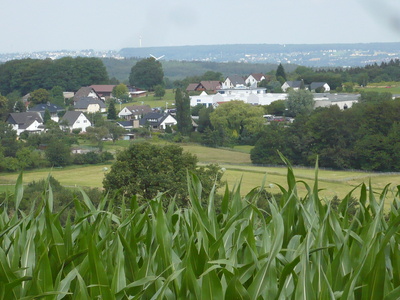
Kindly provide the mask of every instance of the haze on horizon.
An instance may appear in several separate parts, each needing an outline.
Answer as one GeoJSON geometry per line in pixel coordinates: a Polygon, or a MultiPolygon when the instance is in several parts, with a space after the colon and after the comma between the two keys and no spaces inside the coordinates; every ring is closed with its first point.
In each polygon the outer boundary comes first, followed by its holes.
{"type": "Polygon", "coordinates": [[[250,0],[238,2],[223,0],[218,1],[206,0],[200,2],[180,0],[171,1],[149,0],[143,2],[128,0],[72,0],[68,1],[32,0],[9,1],[1,0],[2,12],[0,38],[0,53],[93,49],[98,50],[117,50],[128,47],[144,47],[223,44],[320,44],[345,43],[400,42],[400,0],[310,0],[298,1],[292,0],[274,1],[270,0],[264,1],[250,0]]]}

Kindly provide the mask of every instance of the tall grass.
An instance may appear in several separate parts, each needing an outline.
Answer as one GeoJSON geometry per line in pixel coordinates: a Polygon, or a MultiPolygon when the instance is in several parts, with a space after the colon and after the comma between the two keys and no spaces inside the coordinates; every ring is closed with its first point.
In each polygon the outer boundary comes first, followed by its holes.
{"type": "Polygon", "coordinates": [[[240,184],[230,189],[226,187],[222,200],[217,206],[213,192],[207,200],[202,197],[202,187],[198,177],[188,174],[189,208],[177,208],[174,199],[168,199],[162,194],[142,205],[134,197],[118,205],[106,196],[96,208],[87,196],[81,201],[74,200],[76,215],[61,226],[60,219],[62,212],[54,212],[51,186],[44,192],[37,209],[26,214],[18,209],[23,194],[22,177],[18,179],[14,194],[3,201],[0,212],[0,299],[258,299],[396,299],[400,297],[399,191],[390,191],[387,186],[381,194],[375,194],[370,186],[361,185],[360,208],[354,216],[347,214],[351,191],[336,210],[319,198],[318,175],[316,168],[313,187],[295,179],[292,168],[288,163],[287,186],[279,186],[283,196],[279,201],[271,200],[263,211],[257,203],[264,200],[263,186],[255,188],[245,196],[241,197],[240,184]],[[304,184],[309,193],[303,199],[298,196],[296,188],[304,184]],[[390,198],[392,202],[390,212],[385,216],[383,206],[390,198]]]}

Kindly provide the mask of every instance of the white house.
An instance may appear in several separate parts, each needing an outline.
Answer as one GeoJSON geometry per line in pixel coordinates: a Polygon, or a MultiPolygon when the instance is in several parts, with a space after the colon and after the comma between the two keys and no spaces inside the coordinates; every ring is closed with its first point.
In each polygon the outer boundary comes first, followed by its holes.
{"type": "Polygon", "coordinates": [[[88,97],[86,97],[79,100],[79,101],[74,104],[74,110],[77,111],[91,113],[102,112],[106,112],[106,106],[104,102],[100,100],[94,98],[88,97]]]}
{"type": "Polygon", "coordinates": [[[235,88],[237,87],[242,88],[246,86],[245,80],[241,76],[237,75],[231,75],[233,76],[228,76],[222,84],[222,89],[230,89],[235,88]]]}
{"type": "MultiPolygon", "coordinates": [[[[67,126],[70,130],[71,131],[74,129],[81,129],[81,132],[86,132],[86,128],[91,126],[91,123],[83,113],[84,112],[76,111],[67,111],[64,115],[61,120],[61,123],[67,122],[67,126]]],[[[66,126],[62,125],[60,126],[62,129],[66,126]]]]}
{"type": "Polygon", "coordinates": [[[326,92],[330,91],[330,86],[325,82],[312,82],[310,85],[310,91],[312,92],[316,92],[317,89],[321,89],[322,91],[320,92],[326,92]]]}
{"type": "Polygon", "coordinates": [[[165,130],[167,126],[172,126],[177,124],[176,120],[172,115],[168,114],[162,114],[154,112],[152,112],[147,114],[141,118],[139,122],[140,126],[150,126],[154,129],[158,129],[165,130]]]}
{"type": "Polygon", "coordinates": [[[152,111],[151,107],[148,105],[137,105],[135,106],[127,106],[122,109],[118,114],[118,117],[122,119],[130,120],[135,119],[139,119],[144,115],[152,111]]]}
{"type": "Polygon", "coordinates": [[[266,88],[259,88],[255,89],[238,89],[220,90],[217,94],[213,95],[209,95],[204,92],[199,95],[195,96],[190,96],[190,104],[192,107],[199,104],[203,105],[207,107],[212,106],[217,106],[219,102],[225,102],[235,100],[240,100],[250,104],[259,105],[268,105],[274,101],[279,100],[284,100],[287,98],[287,94],[283,93],[266,93],[266,88]]]}
{"type": "Polygon", "coordinates": [[[7,118],[6,122],[11,124],[12,128],[16,131],[18,136],[25,131],[32,133],[39,133],[45,130],[43,123],[43,118],[39,112],[22,112],[20,113],[10,113],[7,118]]]}
{"type": "Polygon", "coordinates": [[[303,81],[286,81],[281,87],[282,91],[285,92],[290,88],[294,90],[299,90],[301,86],[301,82],[303,81]]]}
{"type": "Polygon", "coordinates": [[[245,81],[246,86],[255,87],[257,87],[259,82],[260,82],[265,79],[266,79],[265,75],[261,73],[253,73],[248,76],[245,81]]]}

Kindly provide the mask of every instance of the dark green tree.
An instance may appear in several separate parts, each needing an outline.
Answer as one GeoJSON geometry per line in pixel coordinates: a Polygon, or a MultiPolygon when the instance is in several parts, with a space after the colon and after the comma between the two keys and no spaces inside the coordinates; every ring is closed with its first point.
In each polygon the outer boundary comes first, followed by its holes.
{"type": "Polygon", "coordinates": [[[159,84],[155,86],[154,87],[154,96],[159,98],[161,99],[165,94],[165,90],[163,86],[159,84]]]}
{"type": "Polygon", "coordinates": [[[49,111],[47,108],[44,113],[43,119],[43,123],[46,124],[51,120],[51,116],[49,111]]]}
{"type": "Polygon", "coordinates": [[[163,80],[164,74],[162,66],[160,62],[151,57],[150,58],[144,59],[137,62],[132,68],[129,77],[129,83],[133,86],[149,90],[153,90],[156,85],[163,85],[163,80]]]}
{"type": "Polygon", "coordinates": [[[39,104],[50,102],[51,98],[51,96],[50,92],[45,89],[41,88],[30,93],[29,101],[34,105],[39,104]]]}
{"type": "Polygon", "coordinates": [[[112,140],[114,144],[125,132],[126,134],[126,130],[117,124],[113,122],[107,122],[106,125],[107,128],[109,133],[109,136],[112,140]]]}
{"type": "Polygon", "coordinates": [[[56,138],[55,137],[50,139],[45,150],[45,154],[47,159],[53,167],[54,166],[65,166],[70,164],[71,162],[71,146],[67,143],[66,143],[62,140],[64,139],[56,138]]]}
{"type": "Polygon", "coordinates": [[[285,72],[284,68],[281,63],[280,63],[277,68],[275,75],[277,80],[282,84],[286,81],[287,81],[286,73],[285,72]]]}
{"type": "Polygon", "coordinates": [[[177,122],[177,130],[183,135],[188,135],[192,130],[193,129],[191,116],[190,111],[190,100],[189,96],[186,92],[184,93],[179,89],[177,89],[175,95],[176,118],[177,122]]]}
{"type": "Polygon", "coordinates": [[[104,126],[88,127],[86,130],[86,134],[90,141],[91,141],[97,144],[97,148],[98,147],[100,152],[103,150],[104,146],[104,142],[103,140],[107,138],[109,134],[109,131],[105,124],[104,126]]]}
{"type": "Polygon", "coordinates": [[[62,87],[58,86],[54,86],[50,91],[50,93],[51,97],[50,102],[61,107],[65,107],[65,102],[63,92],[64,91],[62,87]]]}
{"type": "Polygon", "coordinates": [[[115,101],[112,99],[109,104],[107,115],[107,119],[112,120],[116,120],[117,118],[117,114],[115,105],[115,101]]]}
{"type": "Polygon", "coordinates": [[[205,170],[197,167],[197,156],[183,151],[183,148],[173,144],[163,146],[147,143],[132,143],[129,148],[119,153],[110,171],[105,177],[103,182],[103,186],[106,191],[120,191],[125,197],[131,197],[135,195],[139,195],[146,199],[152,199],[159,193],[165,193],[171,196],[177,195],[177,202],[184,205],[188,196],[187,191],[187,172],[193,172],[197,174],[203,182],[203,186],[211,186],[215,180],[218,184],[222,174],[220,168],[210,168],[211,172],[205,172],[205,170]]]}

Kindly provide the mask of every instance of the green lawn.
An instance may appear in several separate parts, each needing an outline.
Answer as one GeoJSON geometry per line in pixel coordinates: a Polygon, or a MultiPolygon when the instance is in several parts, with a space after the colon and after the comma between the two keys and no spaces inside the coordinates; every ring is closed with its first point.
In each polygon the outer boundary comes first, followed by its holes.
{"type": "MultiPolygon", "coordinates": [[[[253,188],[261,185],[264,178],[266,175],[266,185],[269,191],[273,193],[279,193],[278,184],[286,187],[286,179],[287,169],[284,167],[263,167],[251,165],[250,156],[248,153],[225,149],[221,149],[205,147],[195,144],[181,144],[184,150],[194,154],[198,157],[200,164],[217,163],[226,170],[223,177],[227,182],[231,188],[236,185],[241,181],[241,188],[242,194],[249,192],[253,188]]],[[[329,199],[336,195],[343,197],[354,188],[363,183],[368,184],[371,179],[373,191],[380,192],[389,183],[394,187],[400,184],[400,178],[399,174],[385,173],[374,173],[347,171],[319,170],[319,188],[322,189],[320,195],[329,199]]],[[[70,166],[65,168],[41,169],[24,172],[23,179],[24,183],[46,178],[49,173],[64,185],[72,187],[76,186],[101,188],[103,178],[107,171],[105,168],[110,169],[111,163],[106,165],[74,166],[70,166]]],[[[314,182],[315,171],[311,168],[294,168],[295,175],[298,180],[302,180],[312,186],[314,182]]],[[[119,141],[114,144],[107,142],[104,148],[113,152],[124,149],[129,145],[130,141],[119,141]]],[[[15,183],[19,173],[0,173],[0,184],[10,184],[15,183]]],[[[13,186],[0,185],[0,191],[13,191],[13,186]]],[[[298,189],[301,195],[305,195],[306,189],[303,184],[299,184],[298,189]]],[[[354,194],[358,197],[359,191],[354,194]]],[[[159,143],[166,143],[160,140],[159,143]]]]}
{"type": "MultiPolygon", "coordinates": [[[[153,108],[158,107],[160,107],[165,108],[167,105],[167,108],[174,108],[175,99],[175,95],[174,90],[170,89],[166,89],[166,93],[165,94],[161,99],[158,97],[154,97],[154,93],[150,92],[146,97],[135,98],[137,99],[133,102],[127,103],[123,103],[121,107],[136,105],[148,105],[153,108]]],[[[119,110],[119,105],[116,106],[117,110],[119,110]]]]}
{"type": "Polygon", "coordinates": [[[400,82],[383,82],[379,83],[369,83],[366,87],[362,88],[360,87],[356,87],[357,90],[362,91],[367,91],[385,92],[389,92],[393,94],[400,94],[400,82]]]}

